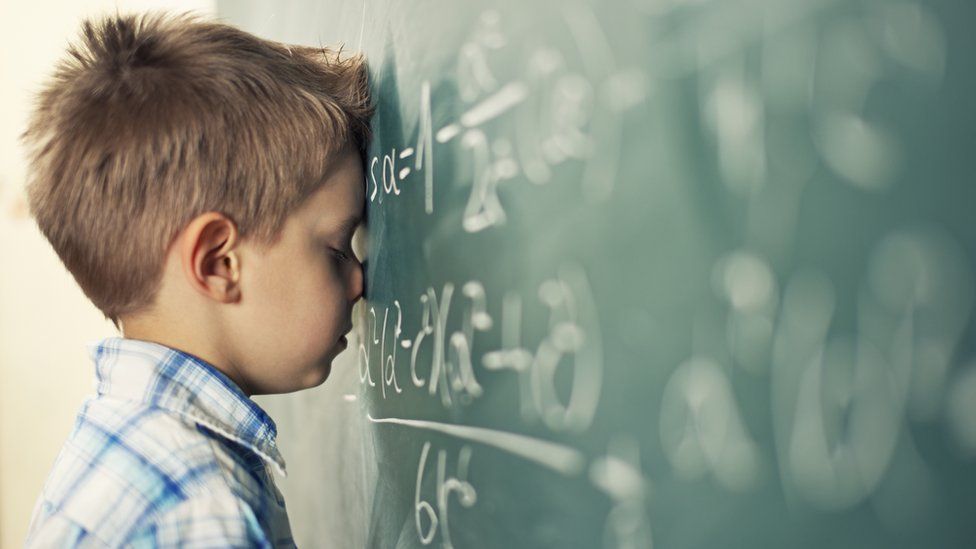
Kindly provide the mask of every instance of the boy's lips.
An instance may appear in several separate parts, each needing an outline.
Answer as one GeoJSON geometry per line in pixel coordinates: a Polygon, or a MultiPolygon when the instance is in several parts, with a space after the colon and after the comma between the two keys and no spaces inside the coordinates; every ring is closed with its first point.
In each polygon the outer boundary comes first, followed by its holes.
{"type": "Polygon", "coordinates": [[[351,333],[353,326],[350,324],[344,334],[340,337],[338,341],[345,347],[348,345],[348,341],[345,334],[351,333]]]}

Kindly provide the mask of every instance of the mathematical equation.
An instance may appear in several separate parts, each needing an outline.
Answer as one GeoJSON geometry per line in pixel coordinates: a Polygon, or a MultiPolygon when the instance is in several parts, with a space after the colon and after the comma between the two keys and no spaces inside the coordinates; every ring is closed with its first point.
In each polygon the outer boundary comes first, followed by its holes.
{"type": "MultiPolygon", "coordinates": [[[[456,121],[433,127],[430,82],[424,80],[420,87],[417,132],[414,144],[369,158],[365,182],[368,201],[382,203],[385,197],[402,195],[402,185],[422,174],[425,212],[433,215],[435,208],[434,148],[456,140],[468,159],[471,186],[462,217],[463,230],[473,233],[506,223],[507,216],[499,195],[499,185],[520,176],[533,184],[544,185],[553,180],[553,168],[570,160],[585,161],[581,179],[585,197],[596,199],[606,198],[612,189],[617,162],[615,150],[619,143],[620,113],[645,100],[647,84],[644,72],[634,69],[616,71],[610,53],[590,63],[590,77],[572,69],[559,49],[542,47],[528,56],[521,78],[501,84],[490,63],[493,52],[501,55],[507,42],[501,30],[501,16],[495,11],[484,12],[471,39],[460,48],[457,66],[460,99],[469,106],[456,121]],[[515,135],[490,138],[483,125],[510,112],[515,120],[515,135]]],[[[567,20],[581,29],[578,34],[605,44],[606,40],[592,12],[569,10],[567,20]]],[[[592,42],[579,47],[592,48],[592,42]]]]}
{"type": "Polygon", "coordinates": [[[556,277],[543,281],[538,288],[538,302],[548,313],[548,331],[532,348],[522,343],[523,297],[514,292],[506,292],[501,301],[501,320],[497,325],[500,332],[501,347],[483,354],[480,364],[471,356],[475,338],[495,328],[495,321],[488,311],[488,297],[482,284],[474,279],[461,285],[460,299],[455,297],[455,285],[448,281],[439,292],[430,286],[416,298],[419,308],[405,313],[420,325],[413,337],[403,337],[404,308],[397,298],[379,314],[371,304],[367,313],[366,339],[359,344],[358,361],[361,384],[379,388],[382,399],[397,395],[407,387],[438,398],[445,407],[469,403],[485,394],[480,376],[508,372],[518,378],[520,414],[524,421],[540,420],[554,431],[582,432],[589,427],[597,410],[603,378],[602,338],[595,312],[595,302],[585,274],[579,266],[566,264],[556,277]],[[556,388],[556,374],[561,367],[571,369],[570,395],[561,399],[556,388]],[[461,309],[460,319],[450,316],[452,306],[461,309]],[[421,350],[427,348],[428,360],[422,360],[421,350]]]}
{"type": "MultiPolygon", "coordinates": [[[[632,69],[618,70],[604,33],[589,7],[572,6],[561,10],[579,51],[586,52],[583,67],[577,69],[570,61],[577,56],[544,45],[518,57],[524,63],[514,78],[501,79],[500,65],[512,56],[499,12],[485,11],[457,53],[456,70],[457,96],[445,99],[464,105],[459,117],[442,123],[436,115],[429,80],[420,82],[415,135],[407,142],[369,158],[365,178],[366,199],[375,205],[422,189],[425,215],[441,212],[443,192],[436,190],[435,153],[449,147],[453,176],[471,184],[459,218],[464,233],[475,233],[504,225],[508,219],[502,187],[522,181],[534,186],[556,186],[555,168],[573,160],[580,163],[579,188],[587,201],[607,199],[614,185],[621,126],[620,114],[645,100],[647,85],[643,71],[632,69]],[[497,135],[502,126],[511,131],[497,135]]],[[[446,408],[470,405],[491,391],[514,389],[518,420],[525,424],[540,423],[553,432],[576,434],[589,430],[599,407],[604,371],[602,338],[593,291],[582,266],[566,262],[529,297],[511,290],[490,296],[481,280],[469,280],[430,285],[417,295],[393,299],[386,305],[367,304],[357,358],[361,386],[383,399],[430,397],[446,408]],[[525,330],[526,312],[546,319],[543,334],[525,330]],[[482,348],[490,341],[498,347],[474,354],[476,340],[482,348]],[[496,376],[512,376],[514,382],[500,383],[496,376]],[[403,326],[418,326],[406,334],[403,326]]],[[[414,497],[415,528],[420,543],[452,548],[449,510],[454,503],[468,509],[477,503],[477,489],[468,476],[477,460],[472,446],[464,445],[455,455],[425,440],[419,456],[414,497]]],[[[649,483],[641,473],[636,441],[621,438],[606,453],[589,461],[590,483],[611,501],[604,537],[619,547],[650,547],[644,488],[649,483]]],[[[587,472],[587,459],[578,449],[516,433],[409,418],[369,417],[373,423],[436,432],[497,449],[571,477],[587,472]]]]}

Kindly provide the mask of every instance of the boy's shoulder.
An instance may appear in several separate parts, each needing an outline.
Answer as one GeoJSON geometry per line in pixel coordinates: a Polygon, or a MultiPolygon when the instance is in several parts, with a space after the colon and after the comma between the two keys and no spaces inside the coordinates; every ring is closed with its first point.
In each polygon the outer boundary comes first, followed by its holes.
{"type": "MultiPolygon", "coordinates": [[[[211,384],[203,383],[190,395],[177,375],[163,381],[147,358],[141,365],[130,360],[120,363],[125,375],[141,376],[150,389],[135,391],[136,384],[97,360],[99,394],[85,401],[49,475],[32,516],[27,546],[67,545],[72,546],[117,546],[142,540],[154,545],[169,543],[179,545],[206,538],[224,545],[245,546],[288,545],[292,543],[284,501],[270,474],[267,458],[259,455],[260,448],[240,432],[234,432],[234,421],[208,412],[207,394],[211,384]],[[148,395],[140,399],[123,397],[126,387],[130,392],[148,395]]],[[[180,364],[180,372],[199,383],[206,371],[193,371],[191,366],[180,364]]],[[[136,351],[136,343],[125,341],[119,350],[136,351]]],[[[172,355],[165,360],[156,363],[173,363],[172,355]]]]}
{"type": "Polygon", "coordinates": [[[47,546],[46,540],[57,539],[60,546],[68,537],[79,536],[78,546],[120,546],[146,537],[154,546],[166,541],[184,545],[194,539],[222,540],[230,545],[253,546],[271,545],[268,533],[274,532],[274,537],[289,537],[284,504],[264,465],[246,452],[239,444],[213,436],[208,428],[191,424],[165,410],[113,399],[99,398],[86,402],[50,473],[32,517],[29,546],[47,546]],[[277,514],[268,504],[280,504],[277,514]]]}

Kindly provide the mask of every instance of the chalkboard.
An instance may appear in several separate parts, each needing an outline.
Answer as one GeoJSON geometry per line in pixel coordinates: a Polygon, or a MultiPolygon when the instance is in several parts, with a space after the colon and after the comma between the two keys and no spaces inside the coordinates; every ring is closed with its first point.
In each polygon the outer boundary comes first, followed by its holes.
{"type": "Polygon", "coordinates": [[[218,2],[222,19],[269,39],[312,45],[339,43],[368,55],[376,100],[375,139],[367,159],[368,237],[367,300],[361,303],[357,335],[324,386],[304,393],[258,399],[277,420],[290,474],[281,484],[300,545],[333,547],[666,548],[747,547],[971,547],[976,541],[976,354],[974,321],[976,87],[972,25],[976,11],[968,0],[640,0],[596,2],[371,1],[218,2]]]}

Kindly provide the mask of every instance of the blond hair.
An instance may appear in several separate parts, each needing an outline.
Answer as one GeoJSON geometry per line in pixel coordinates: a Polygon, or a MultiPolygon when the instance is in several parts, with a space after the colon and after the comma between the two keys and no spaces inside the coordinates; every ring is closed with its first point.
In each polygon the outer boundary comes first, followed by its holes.
{"type": "Polygon", "coordinates": [[[289,45],[265,40],[233,27],[186,14],[117,15],[83,23],[80,41],[72,45],[41,92],[22,139],[29,152],[28,206],[39,227],[88,298],[118,327],[118,318],[152,305],[161,279],[166,250],[179,231],[197,215],[218,210],[234,221],[241,237],[269,246],[277,241],[287,215],[319,187],[336,154],[351,144],[364,152],[369,140],[369,120],[372,114],[365,60],[360,56],[343,57],[340,50],[289,45]]]}

